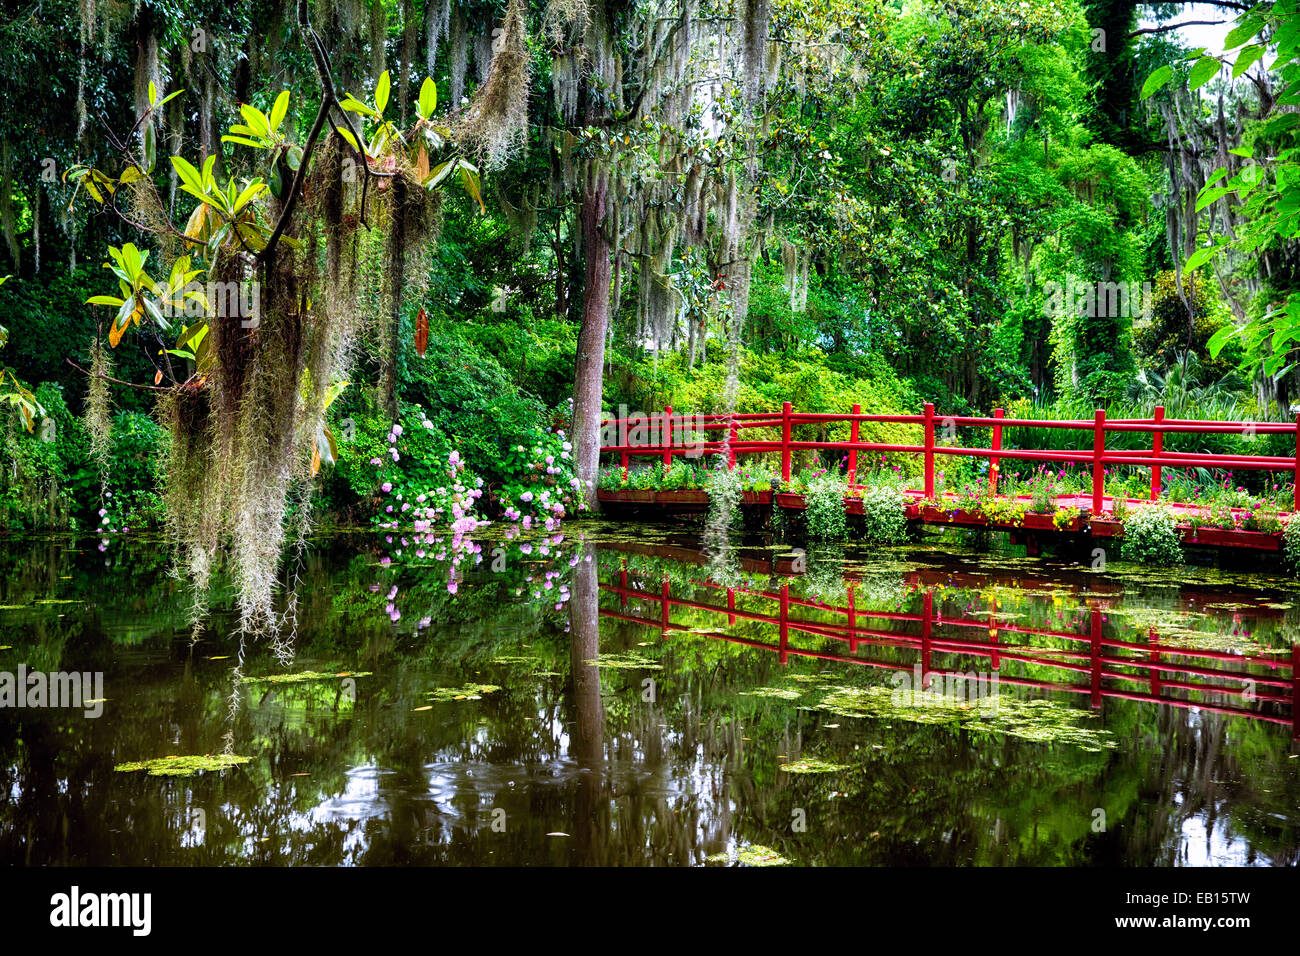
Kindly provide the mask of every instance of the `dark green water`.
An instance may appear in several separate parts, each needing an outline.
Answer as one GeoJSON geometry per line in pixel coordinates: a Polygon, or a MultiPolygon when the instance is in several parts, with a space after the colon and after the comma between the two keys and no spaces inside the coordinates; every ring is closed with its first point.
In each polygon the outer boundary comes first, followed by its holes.
{"type": "Polygon", "coordinates": [[[197,637],[189,625],[189,599],[156,543],[141,541],[6,540],[0,560],[0,672],[103,672],[102,716],[71,708],[0,708],[0,863],[105,865],[684,864],[753,860],[825,865],[1110,864],[1136,865],[1295,864],[1300,861],[1300,752],[1292,740],[1292,648],[1300,627],[1291,584],[1276,578],[1088,571],[1008,556],[943,557],[928,549],[884,555],[837,550],[792,559],[789,548],[745,549],[726,567],[704,567],[693,539],[570,533],[507,543],[484,539],[453,568],[443,542],[421,554],[374,536],[316,540],[299,574],[296,628],[276,646],[232,637],[233,614],[218,605],[197,637]],[[895,695],[896,677],[924,660],[931,671],[975,673],[997,702],[895,695]],[[165,778],[114,768],[132,760],[225,753],[252,759],[229,770],[165,778]],[[249,679],[307,672],[318,679],[280,683],[249,679]]]}

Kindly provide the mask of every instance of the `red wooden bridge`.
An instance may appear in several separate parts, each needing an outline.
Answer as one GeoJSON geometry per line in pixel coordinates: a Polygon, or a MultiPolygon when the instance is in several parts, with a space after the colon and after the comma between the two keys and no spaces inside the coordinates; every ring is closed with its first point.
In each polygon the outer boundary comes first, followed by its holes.
{"type": "MultiPolygon", "coordinates": [[[[766,455],[778,459],[782,487],[790,487],[794,454],[805,451],[829,452],[847,459],[848,513],[861,512],[859,462],[862,455],[904,454],[920,456],[922,488],[906,492],[909,518],[925,522],[1111,537],[1123,535],[1123,525],[1115,516],[1115,499],[1104,491],[1107,469],[1125,466],[1150,469],[1149,502],[1160,500],[1163,469],[1261,470],[1290,476],[1292,512],[1300,509],[1300,414],[1294,422],[1198,421],[1165,418],[1163,407],[1155,407],[1151,419],[1108,419],[1100,408],[1091,420],[1008,419],[1000,408],[990,416],[937,416],[933,404],[926,404],[922,415],[863,414],[856,404],[848,414],[795,412],[787,401],[779,413],[683,415],[668,407],[663,412],[602,421],[602,435],[616,435],[615,441],[602,445],[602,453],[617,457],[626,483],[632,458],[651,456],[670,468],[674,457],[703,458],[722,455],[733,470],[740,455],[766,455]],[[936,476],[944,457],[985,459],[988,463],[987,498],[1009,501],[997,491],[1002,461],[1091,467],[1091,493],[1057,496],[1058,509],[1078,509],[1078,516],[1058,523],[1051,514],[1027,514],[1013,524],[990,519],[980,512],[963,511],[959,497],[949,492],[936,494],[936,476]],[[1165,450],[1165,435],[1286,435],[1294,455],[1222,454],[1165,450]],[[1083,434],[1081,447],[1053,449],[1003,448],[1003,433],[1006,428],[1056,430],[1083,434]],[[921,443],[862,441],[861,428],[866,422],[920,427],[921,443]],[[813,426],[827,433],[834,425],[848,425],[848,440],[801,440],[794,437],[797,426],[813,426]],[[1138,433],[1149,435],[1149,449],[1107,447],[1107,434],[1138,433]],[[989,429],[989,447],[967,447],[955,442],[958,427],[989,429]]],[[[1194,504],[1169,503],[1180,522],[1186,544],[1279,551],[1281,533],[1209,527],[1193,519],[1204,510],[1194,504]]],[[[628,489],[600,489],[599,498],[605,504],[672,511],[704,510],[709,502],[706,491],[661,491],[628,489]]],[[[748,492],[742,503],[797,509],[805,507],[804,495],[780,490],[748,492]]],[[[1233,509],[1238,525],[1248,516],[1243,509],[1233,509]]],[[[1125,498],[1125,505],[1143,502],[1125,498]]]]}
{"type": "Polygon", "coordinates": [[[601,616],[655,628],[665,640],[683,631],[775,653],[783,666],[794,656],[910,673],[918,664],[928,678],[967,678],[960,661],[983,660],[1003,684],[1087,696],[1094,709],[1107,697],[1236,716],[1289,727],[1294,739],[1300,739],[1300,645],[1259,655],[1162,643],[1154,626],[1142,641],[1123,638],[1107,625],[1104,603],[1090,599],[1082,630],[1029,627],[998,619],[998,602],[990,598],[985,616],[943,616],[934,584],[913,587],[922,592],[919,611],[889,611],[857,604],[856,582],[848,579],[846,604],[838,605],[798,598],[786,582],[766,587],[723,587],[705,579],[692,582],[693,591],[715,591],[725,603],[673,595],[668,577],[652,586],[641,573],[624,568],[600,590],[617,598],[617,605],[601,606],[601,616]],[[765,641],[724,629],[710,630],[673,620],[674,607],[715,616],[730,629],[740,622],[759,622],[771,627],[773,640],[765,641]],[[1022,666],[1003,672],[1005,662],[1046,667],[1062,673],[1063,681],[1051,681],[1028,676],[1022,666]],[[844,652],[826,648],[834,642],[844,645],[844,652]],[[812,646],[802,646],[795,638],[811,639],[812,646]]]}

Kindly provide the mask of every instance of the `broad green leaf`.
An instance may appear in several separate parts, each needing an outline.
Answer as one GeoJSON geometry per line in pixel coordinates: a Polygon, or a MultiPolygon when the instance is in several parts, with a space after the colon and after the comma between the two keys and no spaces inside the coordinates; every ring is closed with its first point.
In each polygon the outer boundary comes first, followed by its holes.
{"type": "Polygon", "coordinates": [[[431,78],[426,78],[421,87],[418,102],[418,114],[425,119],[431,118],[436,108],[437,100],[436,86],[431,78]]]}
{"type": "Polygon", "coordinates": [[[361,152],[360,148],[355,138],[349,130],[341,126],[336,126],[336,130],[345,141],[350,144],[355,151],[361,152]]]}
{"type": "Polygon", "coordinates": [[[1216,58],[1208,56],[1202,56],[1192,67],[1189,74],[1189,89],[1193,92],[1210,81],[1218,72],[1222,65],[1216,58]]]}
{"type": "Polygon", "coordinates": [[[289,90],[285,89],[278,96],[273,105],[269,120],[270,131],[276,132],[286,116],[289,102],[290,94],[289,90]]]}
{"type": "Polygon", "coordinates": [[[1261,44],[1254,44],[1241,50],[1233,66],[1232,75],[1234,79],[1239,77],[1264,55],[1265,47],[1261,44]]]}
{"type": "Polygon", "coordinates": [[[1219,245],[1211,245],[1211,246],[1199,248],[1189,257],[1183,267],[1185,272],[1193,272],[1208,261],[1219,249],[1219,245]]]}
{"type": "Polygon", "coordinates": [[[205,192],[203,188],[203,178],[199,170],[182,157],[172,156],[171,162],[185,186],[189,187],[189,191],[203,199],[205,192]]]}
{"type": "Polygon", "coordinates": [[[1226,36],[1224,43],[1224,49],[1230,50],[1242,45],[1257,36],[1265,25],[1265,21],[1248,15],[1226,36]]]}
{"type": "Polygon", "coordinates": [[[1228,186],[1202,190],[1198,198],[1195,209],[1198,212],[1205,208],[1224,196],[1236,190],[1232,187],[1228,186]]]}
{"type": "Polygon", "coordinates": [[[390,85],[390,77],[389,73],[386,69],[380,76],[376,85],[375,98],[375,106],[378,113],[382,115],[385,110],[389,99],[390,85]]]}
{"type": "Polygon", "coordinates": [[[1140,94],[1140,99],[1145,99],[1164,86],[1172,79],[1173,73],[1172,66],[1166,65],[1160,67],[1148,76],[1142,87],[1140,94]]]}

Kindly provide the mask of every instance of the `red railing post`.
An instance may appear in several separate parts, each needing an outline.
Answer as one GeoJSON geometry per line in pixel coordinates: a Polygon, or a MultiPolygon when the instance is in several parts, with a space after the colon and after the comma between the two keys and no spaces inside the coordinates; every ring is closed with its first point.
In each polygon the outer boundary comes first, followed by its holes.
{"type": "Polygon", "coordinates": [[[672,467],[672,454],[671,450],[672,444],[672,406],[665,406],[663,427],[661,433],[661,445],[666,449],[663,454],[663,464],[666,470],[672,467]]]}
{"type": "Polygon", "coordinates": [[[1104,504],[1104,475],[1103,458],[1105,447],[1105,409],[1096,409],[1094,420],[1093,481],[1092,496],[1092,514],[1097,515],[1103,514],[1104,504]]]}
{"type": "Polygon", "coordinates": [[[858,648],[858,639],[856,635],[856,621],[855,590],[856,582],[850,582],[848,586],[848,611],[847,618],[848,628],[849,648],[851,653],[856,653],[858,648]]]}
{"type": "Polygon", "coordinates": [[[792,412],[792,405],[788,401],[783,403],[782,416],[782,481],[788,483],[791,476],[791,468],[792,412]]]}
{"type": "Polygon", "coordinates": [[[666,639],[669,631],[671,602],[669,578],[665,575],[661,588],[661,636],[666,639]]]}
{"type": "MultiPolygon", "coordinates": [[[[848,484],[851,489],[856,484],[856,477],[858,454],[856,447],[852,447],[849,452],[848,463],[848,484]]],[[[850,443],[855,446],[859,442],[860,432],[860,424],[856,417],[851,421],[850,434],[850,443]]],[[[855,416],[861,414],[861,405],[856,403],[852,406],[851,414],[855,416]]]]}
{"type": "Polygon", "coordinates": [[[934,497],[935,492],[934,457],[935,440],[934,425],[934,404],[926,403],[924,407],[924,498],[929,499],[934,497]]]}
{"type": "Polygon", "coordinates": [[[729,625],[735,625],[736,621],[735,608],[735,589],[729,587],[727,590],[727,597],[728,619],[729,625]]]}
{"type": "Polygon", "coordinates": [[[1090,643],[1091,647],[1090,660],[1091,681],[1090,694],[1090,703],[1093,708],[1100,708],[1102,703],[1101,684],[1101,609],[1095,606],[1091,609],[1090,622],[1090,643]]]}
{"type": "MultiPolygon", "coordinates": [[[[927,589],[923,594],[921,648],[921,684],[923,689],[928,689],[931,683],[930,671],[931,657],[931,646],[933,611],[933,589],[927,589]]],[[[926,407],[932,410],[932,406],[926,407]]]]}
{"type": "Polygon", "coordinates": [[[1000,666],[1000,656],[998,648],[999,636],[997,625],[996,616],[998,605],[997,599],[991,596],[988,600],[989,618],[989,634],[992,647],[990,658],[991,669],[998,670],[1000,666]]]}
{"type": "MultiPolygon", "coordinates": [[[[1151,477],[1150,501],[1159,501],[1162,485],[1162,470],[1160,464],[1152,465],[1151,477]]],[[[1153,433],[1153,457],[1157,457],[1163,452],[1163,432],[1156,429],[1153,433]]],[[[1163,406],[1156,406],[1154,410],[1154,420],[1157,425],[1163,421],[1165,410],[1163,406]]]]}
{"type": "Polygon", "coordinates": [[[1300,513],[1300,414],[1297,414],[1296,423],[1296,442],[1295,465],[1294,498],[1294,510],[1300,513]]]}
{"type": "Polygon", "coordinates": [[[1293,644],[1292,653],[1292,688],[1293,692],[1292,703],[1292,713],[1293,739],[1300,740],[1300,643],[1293,644]]]}
{"type": "Polygon", "coordinates": [[[788,664],[789,628],[789,589],[788,584],[783,583],[780,590],[779,647],[779,663],[783,665],[788,664]]]}
{"type": "MultiPolygon", "coordinates": [[[[989,494],[997,494],[999,458],[993,455],[990,459],[989,478],[989,494]]],[[[992,427],[991,451],[1000,451],[1002,447],[1002,427],[1001,423],[995,423],[992,427]]],[[[1004,418],[1004,409],[996,408],[993,413],[993,417],[998,420],[1004,418]]]]}
{"type": "Polygon", "coordinates": [[[736,454],[735,445],[738,440],[738,424],[733,416],[730,422],[728,434],[728,470],[734,470],[736,463],[736,454]]]}

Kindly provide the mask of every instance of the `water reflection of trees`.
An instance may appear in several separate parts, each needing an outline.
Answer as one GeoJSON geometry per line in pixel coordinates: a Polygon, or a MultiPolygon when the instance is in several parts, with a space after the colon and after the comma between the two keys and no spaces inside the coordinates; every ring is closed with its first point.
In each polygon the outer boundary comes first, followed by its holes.
{"type": "MultiPolygon", "coordinates": [[[[395,572],[408,612],[399,624],[383,612],[390,579],[376,592],[373,561],[344,555],[315,561],[303,571],[296,667],[339,666],[373,671],[349,709],[309,687],[244,689],[233,718],[227,711],[232,672],[210,658],[224,650],[219,623],[204,643],[190,647],[183,599],[172,591],[161,564],[132,567],[128,556],[100,587],[131,588],[155,609],[107,618],[96,603],[60,619],[58,605],[0,624],[0,642],[28,649],[48,666],[102,664],[122,702],[98,723],[62,713],[0,715],[0,859],[19,862],[349,864],[428,863],[697,863],[733,842],[761,843],[806,863],[1177,863],[1189,858],[1189,832],[1211,831],[1217,854],[1249,846],[1259,861],[1296,863],[1297,769],[1277,731],[1248,721],[1108,700],[1103,717],[1124,745],[1102,755],[912,723],[848,719],[742,693],[823,666],[791,662],[691,633],[667,640],[644,626],[600,618],[599,561],[579,561],[568,574],[573,596],[564,611],[512,603],[519,576],[469,575],[457,594],[447,594],[444,577],[423,583],[418,569],[395,572]],[[237,772],[170,781],[114,773],[116,762],[155,754],[217,752],[227,731],[237,750],[259,758],[237,772]],[[503,692],[418,712],[430,687],[500,682],[503,692]],[[589,664],[601,653],[633,651],[654,656],[663,671],[611,670],[589,664]],[[850,766],[844,773],[800,776],[779,767],[806,754],[850,766]],[[205,837],[186,846],[187,813],[206,810],[205,837]],[[1107,810],[1107,831],[1092,832],[1094,807],[1107,810]],[[790,827],[796,809],[807,814],[807,832],[790,827]],[[654,701],[641,697],[646,676],[657,681],[654,701]],[[492,830],[494,809],[505,810],[505,830],[492,830]]],[[[9,604],[61,594],[88,557],[43,548],[4,583],[9,604]]],[[[275,663],[252,650],[245,670],[266,673],[275,663]]],[[[739,621],[731,633],[758,636],[765,625],[739,621]]],[[[675,609],[674,621],[703,626],[705,619],[675,609]]],[[[686,569],[672,587],[686,587],[699,570],[686,569]]],[[[1029,616],[1047,614],[1041,601],[1023,609],[1029,616]]],[[[868,679],[836,670],[838,681],[868,679]]]]}

